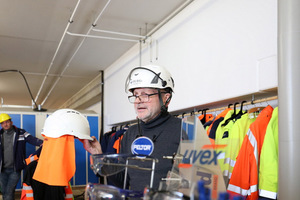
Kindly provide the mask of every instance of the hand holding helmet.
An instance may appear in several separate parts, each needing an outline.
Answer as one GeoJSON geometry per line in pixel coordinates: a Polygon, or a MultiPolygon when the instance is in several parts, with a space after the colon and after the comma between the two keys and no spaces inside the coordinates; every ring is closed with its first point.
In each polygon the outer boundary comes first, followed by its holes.
{"type": "Polygon", "coordinates": [[[103,153],[101,147],[100,143],[97,140],[95,136],[92,136],[93,141],[86,139],[79,139],[83,144],[84,149],[90,153],[93,154],[101,154],[103,153]]]}

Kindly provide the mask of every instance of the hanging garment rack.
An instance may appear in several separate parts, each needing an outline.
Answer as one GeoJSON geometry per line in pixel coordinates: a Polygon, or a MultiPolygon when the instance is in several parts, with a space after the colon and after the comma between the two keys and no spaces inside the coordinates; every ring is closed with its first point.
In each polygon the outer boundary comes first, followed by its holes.
{"type": "MultiPolygon", "coordinates": [[[[256,100],[254,100],[253,97],[251,101],[246,101],[248,102],[243,103],[244,106],[257,104],[259,103],[271,101],[279,99],[278,98],[278,96],[271,96],[273,97],[264,98],[256,100]]],[[[198,110],[197,112],[193,111],[192,110],[189,114],[188,112],[186,113],[180,114],[176,116],[181,116],[182,118],[186,116],[197,115],[202,113],[202,110],[198,110]]],[[[224,110],[229,107],[228,106],[224,106],[224,107],[215,108],[206,110],[205,108],[206,112],[215,112],[224,110]]]]}
{"type": "MultiPolygon", "coordinates": [[[[203,111],[204,109],[206,113],[210,113],[224,110],[230,106],[225,106],[223,107],[215,108],[211,109],[207,108],[200,110],[199,109],[196,113],[194,110],[190,112],[184,112],[181,114],[174,115],[177,117],[184,118],[184,117],[198,115],[203,113],[203,111]]],[[[254,96],[252,96],[252,100],[243,103],[243,106],[252,105],[260,103],[267,102],[271,101],[279,99],[278,98],[278,96],[274,96],[260,99],[254,100],[254,96]]],[[[132,122],[128,122],[118,125],[112,127],[112,130],[120,130],[122,127],[136,125],[137,123],[138,122],[134,122],[130,121],[132,122]],[[119,129],[117,128],[120,127],[119,129]]],[[[232,103],[231,105],[233,105],[232,103]]]]}

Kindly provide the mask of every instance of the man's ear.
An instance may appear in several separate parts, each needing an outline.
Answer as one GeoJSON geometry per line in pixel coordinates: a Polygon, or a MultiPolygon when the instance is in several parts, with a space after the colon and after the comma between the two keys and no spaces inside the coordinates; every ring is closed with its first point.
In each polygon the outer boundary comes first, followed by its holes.
{"type": "Polygon", "coordinates": [[[165,93],[164,98],[165,105],[168,106],[170,102],[171,98],[171,94],[169,93],[165,93]]]}

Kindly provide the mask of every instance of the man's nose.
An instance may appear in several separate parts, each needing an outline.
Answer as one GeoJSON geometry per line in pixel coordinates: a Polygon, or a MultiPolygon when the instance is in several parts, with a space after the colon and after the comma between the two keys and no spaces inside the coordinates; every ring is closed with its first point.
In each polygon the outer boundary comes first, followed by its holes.
{"type": "Polygon", "coordinates": [[[137,96],[135,100],[135,103],[139,103],[142,102],[142,98],[141,100],[140,96],[137,96]]]}

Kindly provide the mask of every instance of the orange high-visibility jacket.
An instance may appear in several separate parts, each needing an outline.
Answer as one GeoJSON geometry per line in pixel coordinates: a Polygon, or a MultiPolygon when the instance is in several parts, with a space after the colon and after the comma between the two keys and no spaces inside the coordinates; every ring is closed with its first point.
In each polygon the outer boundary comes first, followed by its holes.
{"type": "Polygon", "coordinates": [[[228,192],[235,194],[240,194],[247,197],[247,199],[255,200],[258,199],[258,174],[259,160],[260,154],[266,131],[267,126],[270,120],[272,115],[273,109],[269,104],[266,108],[264,108],[255,121],[251,124],[248,132],[244,139],[234,167],[230,181],[228,187],[228,192]]]}

